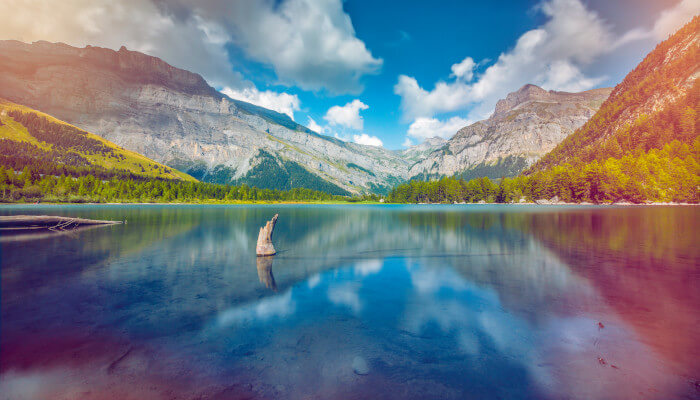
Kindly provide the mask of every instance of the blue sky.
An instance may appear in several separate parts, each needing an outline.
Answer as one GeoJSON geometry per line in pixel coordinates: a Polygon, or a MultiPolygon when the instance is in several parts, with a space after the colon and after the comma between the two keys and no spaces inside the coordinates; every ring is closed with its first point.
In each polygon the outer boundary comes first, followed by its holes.
{"type": "Polygon", "coordinates": [[[450,137],[459,128],[490,115],[496,100],[530,82],[549,89],[577,91],[617,84],[657,43],[700,12],[700,0],[567,0],[473,1],[271,0],[210,0],[194,2],[186,0],[71,0],[41,3],[18,0],[14,19],[0,27],[0,39],[59,41],[78,46],[95,45],[117,49],[122,46],[157,56],[174,65],[202,74],[213,86],[231,96],[285,112],[301,123],[330,136],[395,149],[434,136],[450,137]]]}
{"type": "MultiPolygon", "coordinates": [[[[429,91],[437,81],[450,81],[451,66],[469,56],[479,63],[474,73],[482,72],[504,52],[512,49],[520,36],[547,23],[548,17],[540,10],[540,1],[510,1],[506,2],[462,1],[429,2],[416,0],[397,2],[379,2],[368,0],[348,0],[342,6],[352,21],[357,38],[365,43],[372,56],[383,59],[381,69],[375,74],[366,74],[359,81],[364,89],[358,93],[337,94],[325,89],[310,91],[291,86],[276,84],[275,70],[268,65],[245,58],[245,53],[231,52],[236,62],[245,66],[246,76],[261,90],[283,91],[298,96],[301,109],[294,112],[295,121],[307,124],[310,116],[318,125],[327,126],[325,133],[352,140],[354,134],[361,132],[378,137],[386,148],[402,148],[412,121],[402,118],[401,97],[393,90],[401,74],[415,78],[420,85],[429,91]],[[347,105],[357,98],[369,107],[358,112],[365,122],[360,130],[338,125],[330,127],[323,117],[330,107],[347,105]]],[[[616,36],[635,29],[652,29],[661,12],[677,5],[674,1],[648,1],[632,0],[611,2],[598,0],[583,3],[589,11],[598,15],[616,36]]],[[[589,87],[614,86],[656,45],[656,38],[650,35],[630,42],[610,54],[603,54],[584,66],[583,71],[601,80],[589,87]]],[[[469,118],[474,105],[468,105],[454,110],[436,113],[435,117],[447,119],[458,115],[470,122],[479,118],[475,115],[469,118]]],[[[524,80],[506,90],[513,91],[530,81],[524,80]]],[[[410,137],[413,143],[419,142],[420,138],[410,137]]]]}

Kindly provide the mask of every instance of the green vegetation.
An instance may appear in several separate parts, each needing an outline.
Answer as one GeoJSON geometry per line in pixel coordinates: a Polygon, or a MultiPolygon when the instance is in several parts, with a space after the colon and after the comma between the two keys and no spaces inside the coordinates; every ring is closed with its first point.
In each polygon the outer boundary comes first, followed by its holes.
{"type": "Polygon", "coordinates": [[[601,161],[611,157],[618,158],[625,154],[637,154],[640,150],[645,152],[655,148],[659,149],[674,139],[691,145],[697,135],[700,87],[696,79],[691,90],[682,90],[679,83],[688,81],[689,76],[697,72],[697,61],[700,57],[700,47],[691,45],[667,61],[669,50],[700,30],[700,17],[696,16],[693,20],[668,39],[660,44],[620,83],[594,116],[582,127],[568,137],[553,150],[532,166],[526,173],[541,171],[566,162],[573,164],[586,163],[596,160],[601,161]],[[629,124],[621,125],[644,104],[656,94],[670,92],[678,98],[660,110],[650,115],[641,115],[629,124]]]}
{"type": "Polygon", "coordinates": [[[260,189],[246,185],[236,186],[214,184],[198,182],[185,182],[176,180],[117,178],[102,180],[91,175],[79,176],[66,176],[42,175],[26,166],[20,174],[0,166],[0,201],[9,202],[32,201],[65,202],[218,202],[299,201],[367,201],[373,198],[349,198],[303,188],[296,188],[284,191],[280,190],[260,189]]]}
{"type": "MultiPolygon", "coordinates": [[[[42,113],[20,105],[0,100],[0,201],[7,202],[36,201],[65,202],[226,202],[291,201],[358,202],[379,200],[373,197],[350,197],[348,192],[319,178],[296,163],[288,161],[279,166],[271,155],[262,152],[263,162],[251,171],[248,178],[264,188],[250,187],[242,181],[240,186],[197,182],[193,177],[155,162],[141,155],[125,150],[106,140],[42,113]]],[[[209,174],[218,182],[229,182],[236,171],[221,165],[208,172],[205,166],[191,165],[190,169],[196,174],[209,174]]]]}
{"type": "Polygon", "coordinates": [[[152,178],[194,181],[195,179],[188,175],[153,161],[141,155],[124,149],[102,138],[35,110],[0,99],[0,164],[18,171],[28,167],[40,174],[83,176],[91,174],[102,179],[121,178],[148,179],[152,178]]]}
{"type": "Polygon", "coordinates": [[[511,155],[504,158],[500,158],[496,163],[481,163],[460,173],[456,174],[456,178],[461,178],[468,180],[483,177],[487,177],[494,179],[505,176],[510,177],[515,176],[527,166],[526,158],[523,156],[515,156],[511,155]]]}
{"type": "Polygon", "coordinates": [[[686,46],[681,53],[668,57],[669,50],[696,34],[700,27],[700,16],[696,18],[667,40],[658,45],[623,81],[589,121],[521,175],[515,178],[503,178],[497,184],[486,177],[468,181],[446,178],[433,182],[412,181],[397,187],[389,194],[388,200],[394,202],[517,202],[524,200],[550,199],[556,196],[562,201],[604,203],[623,201],[638,203],[647,202],[700,202],[700,139],[698,135],[700,108],[700,85],[696,79],[691,88],[678,87],[697,71],[697,62],[700,52],[697,46],[686,46]],[[623,124],[646,107],[647,101],[661,93],[670,93],[669,97],[675,99],[649,115],[639,115],[631,123],[623,124]]]}
{"type": "Polygon", "coordinates": [[[333,184],[326,181],[305,169],[304,167],[297,163],[292,161],[284,161],[280,164],[272,155],[261,149],[258,155],[259,163],[250,170],[245,176],[233,183],[238,184],[246,184],[261,188],[287,190],[298,187],[321,191],[334,195],[347,196],[351,194],[349,192],[333,184]]]}
{"type": "Polygon", "coordinates": [[[356,169],[357,170],[364,172],[372,176],[376,176],[373,172],[354,163],[349,163],[348,162],[347,167],[356,169]]]}
{"type": "Polygon", "coordinates": [[[601,162],[595,160],[589,163],[572,165],[568,163],[528,175],[522,175],[515,178],[503,178],[497,183],[485,177],[467,181],[463,179],[447,178],[431,182],[413,181],[397,186],[387,197],[388,202],[407,203],[437,203],[476,202],[480,201],[502,203],[517,202],[523,199],[531,201],[556,197],[567,202],[609,203],[623,201],[638,203],[647,201],[660,202],[683,202],[700,203],[700,138],[696,138],[692,146],[675,140],[660,149],[652,149],[646,153],[640,152],[619,158],[610,158],[601,162]]]}

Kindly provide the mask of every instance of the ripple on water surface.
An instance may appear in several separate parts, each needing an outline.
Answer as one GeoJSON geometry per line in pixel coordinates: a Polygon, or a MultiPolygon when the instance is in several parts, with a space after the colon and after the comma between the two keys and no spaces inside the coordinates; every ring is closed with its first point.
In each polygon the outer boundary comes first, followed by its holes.
{"type": "Polygon", "coordinates": [[[125,224],[28,241],[0,240],[1,295],[0,354],[0,399],[79,398],[396,398],[641,399],[694,398],[700,397],[699,253],[695,228],[700,219],[694,207],[541,207],[519,206],[372,207],[354,206],[48,206],[0,208],[0,214],[49,214],[129,221],[125,224]],[[271,258],[254,257],[257,230],[275,213],[281,214],[273,238],[279,255],[271,258]]]}

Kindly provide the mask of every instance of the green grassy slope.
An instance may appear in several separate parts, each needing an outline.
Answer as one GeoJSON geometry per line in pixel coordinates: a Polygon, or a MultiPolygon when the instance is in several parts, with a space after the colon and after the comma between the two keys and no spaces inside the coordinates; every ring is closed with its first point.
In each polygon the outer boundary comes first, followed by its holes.
{"type": "Polygon", "coordinates": [[[700,17],[696,16],[693,20],[660,44],[620,83],[594,116],[585,124],[532,166],[525,174],[541,171],[566,163],[577,164],[605,160],[611,157],[618,158],[624,155],[658,149],[675,140],[691,146],[698,135],[698,117],[700,113],[698,102],[700,90],[696,79],[700,70],[700,47],[699,43],[700,17]]]}
{"type": "Polygon", "coordinates": [[[132,175],[145,178],[173,179],[187,181],[197,181],[193,177],[181,172],[165,166],[137,153],[122,148],[100,137],[43,113],[24,106],[0,98],[0,165],[18,170],[26,166],[44,173],[65,171],[69,173],[79,171],[105,177],[116,174],[132,175]]]}

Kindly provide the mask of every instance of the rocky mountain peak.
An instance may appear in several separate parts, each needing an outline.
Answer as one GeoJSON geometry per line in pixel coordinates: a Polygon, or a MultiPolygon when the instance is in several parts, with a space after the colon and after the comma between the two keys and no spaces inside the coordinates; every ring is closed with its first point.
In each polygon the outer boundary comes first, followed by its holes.
{"type": "Polygon", "coordinates": [[[542,100],[547,98],[549,92],[533,84],[526,84],[517,91],[508,94],[506,98],[498,101],[495,108],[494,116],[503,114],[504,113],[527,101],[542,100]]]}
{"type": "Polygon", "coordinates": [[[207,84],[200,75],[170,65],[161,59],[122,47],[118,50],[88,46],[81,48],[46,42],[27,43],[0,40],[0,97],[40,110],[105,138],[120,146],[142,154],[175,169],[187,171],[195,178],[216,183],[246,183],[251,186],[281,189],[303,187],[339,194],[383,191],[408,177],[408,163],[400,154],[381,148],[345,142],[315,133],[296,123],[284,114],[225,96],[207,84]]]}
{"type": "Polygon", "coordinates": [[[567,136],[586,122],[594,113],[611,92],[610,88],[596,89],[578,93],[547,91],[537,86],[529,84],[522,87],[498,102],[494,114],[488,119],[474,123],[461,129],[445,144],[431,147],[432,151],[428,154],[411,149],[405,153],[415,157],[411,160],[417,163],[410,167],[409,176],[429,177],[449,176],[460,173],[467,177],[489,176],[493,178],[516,175],[553,148],[567,136]]]}
{"type": "Polygon", "coordinates": [[[446,139],[436,136],[435,137],[429,138],[425,140],[425,143],[432,146],[437,146],[445,144],[447,141],[446,139]]]}
{"type": "Polygon", "coordinates": [[[198,74],[172,66],[159,58],[147,55],[136,51],[132,51],[123,46],[117,51],[107,48],[88,45],[83,48],[74,47],[63,43],[53,43],[45,41],[36,41],[30,44],[17,41],[9,41],[1,40],[0,45],[0,66],[6,66],[12,67],[13,62],[33,65],[25,73],[34,73],[48,63],[54,67],[69,68],[82,71],[89,69],[98,69],[115,73],[124,81],[139,84],[147,84],[163,86],[176,91],[191,95],[213,96],[217,98],[223,98],[221,94],[207,84],[203,77],[198,74]]]}

